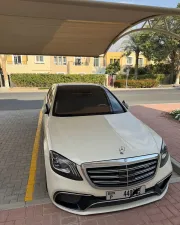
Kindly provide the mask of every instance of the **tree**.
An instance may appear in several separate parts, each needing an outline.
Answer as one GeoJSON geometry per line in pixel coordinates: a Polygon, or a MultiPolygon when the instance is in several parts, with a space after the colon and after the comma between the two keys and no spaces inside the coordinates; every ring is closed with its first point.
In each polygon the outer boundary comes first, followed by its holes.
{"type": "Polygon", "coordinates": [[[143,43],[141,47],[144,55],[148,60],[152,60],[156,63],[163,63],[165,62],[170,64],[171,66],[170,83],[176,82],[174,83],[179,84],[180,61],[180,42],[172,37],[162,34],[153,32],[147,33],[148,32],[141,34],[141,38],[143,41],[143,43]]]}
{"type": "Polygon", "coordinates": [[[124,50],[125,54],[123,55],[129,56],[133,51],[135,54],[135,78],[136,80],[138,76],[139,60],[139,56],[141,51],[142,53],[142,47],[141,49],[142,43],[142,42],[141,38],[140,33],[132,33],[134,34],[130,34],[128,40],[127,40],[123,42],[121,48],[124,50]]]}
{"type": "MultiPolygon", "coordinates": [[[[154,32],[138,32],[130,35],[128,40],[124,41],[123,46],[124,46],[123,50],[125,51],[125,55],[129,55],[133,52],[135,52],[136,57],[135,72],[135,76],[137,79],[138,71],[138,61],[140,52],[148,59],[154,61],[155,63],[158,62],[163,62],[165,61],[171,64],[171,77],[170,82],[176,81],[174,82],[179,85],[180,67],[180,41],[176,40],[176,39],[169,35],[162,35],[159,31],[158,33],[154,32]]],[[[169,16],[167,19],[167,24],[172,32],[177,33],[175,34],[180,34],[180,17],[178,16],[169,16]]],[[[158,22],[158,26],[161,28],[165,22],[155,18],[154,21],[155,23],[158,22]]],[[[180,3],[178,3],[177,8],[180,8],[180,3]]]]}
{"type": "Polygon", "coordinates": [[[114,75],[118,72],[120,71],[120,65],[118,61],[113,62],[115,63],[109,64],[106,68],[106,74],[113,75],[114,75]]]}
{"type": "MultiPolygon", "coordinates": [[[[179,84],[180,69],[180,41],[174,38],[170,35],[167,35],[155,32],[142,32],[139,34],[139,38],[140,38],[142,43],[141,48],[141,49],[143,53],[146,58],[155,62],[156,63],[161,63],[165,62],[170,64],[171,66],[170,83],[176,82],[175,83],[175,84],[179,84]]],[[[180,34],[180,17],[177,16],[173,17],[172,16],[167,18],[167,24],[171,29],[173,31],[178,34],[180,34]]],[[[157,23],[161,26],[161,20],[157,23]]],[[[178,7],[180,7],[180,4],[178,4],[178,7]]],[[[163,25],[163,20],[162,23],[163,25]]]]}
{"type": "MultiPolygon", "coordinates": [[[[152,60],[156,63],[163,63],[165,62],[170,64],[171,66],[170,83],[176,82],[175,83],[175,84],[179,84],[180,69],[180,41],[174,38],[170,35],[161,34],[160,32],[137,32],[139,33],[132,34],[130,35],[130,39],[124,49],[127,55],[134,51],[136,54],[136,70],[135,74],[137,75],[138,65],[138,57],[139,57],[138,53],[141,52],[148,60],[152,60]]],[[[169,16],[166,20],[167,25],[171,31],[177,34],[180,34],[180,17],[178,16],[169,16]]],[[[154,23],[158,24],[159,28],[163,27],[164,25],[164,19],[160,20],[155,18],[154,23]]],[[[177,7],[180,8],[180,2],[177,7]]]]}

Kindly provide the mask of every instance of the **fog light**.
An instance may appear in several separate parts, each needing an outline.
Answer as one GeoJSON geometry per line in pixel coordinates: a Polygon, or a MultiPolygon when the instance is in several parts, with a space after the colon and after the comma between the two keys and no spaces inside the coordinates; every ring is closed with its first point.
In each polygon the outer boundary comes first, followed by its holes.
{"type": "Polygon", "coordinates": [[[171,175],[168,176],[168,177],[161,181],[157,184],[160,189],[163,190],[165,188],[171,177],[171,175]]]}
{"type": "Polygon", "coordinates": [[[82,196],[68,193],[60,193],[62,192],[55,194],[55,201],[59,204],[61,202],[73,204],[76,204],[80,201],[81,197],[82,196]]]}

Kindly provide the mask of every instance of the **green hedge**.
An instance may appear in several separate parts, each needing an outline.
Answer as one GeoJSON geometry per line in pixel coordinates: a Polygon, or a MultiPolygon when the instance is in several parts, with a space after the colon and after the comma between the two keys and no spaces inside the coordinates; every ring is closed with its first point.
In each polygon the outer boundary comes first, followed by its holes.
{"type": "MultiPolygon", "coordinates": [[[[156,80],[160,83],[166,83],[165,80],[166,76],[163,74],[155,74],[157,75],[149,74],[145,74],[143,75],[138,75],[138,79],[137,77],[138,80],[151,79],[156,80]]],[[[126,79],[126,75],[122,74],[124,75],[118,75],[116,76],[116,80],[119,80],[126,79]]],[[[128,80],[134,80],[134,75],[129,75],[128,80]]]]}
{"type": "Polygon", "coordinates": [[[70,83],[75,82],[88,83],[92,83],[104,85],[105,79],[105,75],[94,74],[78,75],[71,75],[51,74],[11,74],[11,80],[14,86],[21,87],[50,87],[52,84],[57,83],[70,83]]]}
{"type": "MultiPolygon", "coordinates": [[[[137,79],[139,80],[148,79],[155,79],[158,77],[155,75],[149,74],[145,74],[143,75],[138,75],[137,79]]],[[[126,74],[120,74],[116,76],[116,80],[126,79],[126,74]]],[[[134,74],[130,74],[128,77],[128,80],[134,80],[135,78],[134,74]]]]}
{"type": "MultiPolygon", "coordinates": [[[[142,80],[128,80],[128,87],[133,88],[150,88],[155,87],[159,85],[159,82],[157,80],[153,79],[146,79],[142,80]]],[[[118,88],[122,88],[126,87],[126,80],[116,80],[114,84],[114,87],[118,88]]]]}

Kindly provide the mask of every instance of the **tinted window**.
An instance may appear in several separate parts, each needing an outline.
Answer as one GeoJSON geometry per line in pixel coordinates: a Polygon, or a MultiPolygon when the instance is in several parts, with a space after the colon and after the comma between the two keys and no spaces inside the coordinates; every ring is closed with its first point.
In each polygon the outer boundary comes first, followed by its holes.
{"type": "Polygon", "coordinates": [[[113,112],[118,113],[123,113],[124,111],[123,107],[121,105],[115,97],[107,90],[106,92],[111,104],[113,112]]]}
{"type": "Polygon", "coordinates": [[[108,100],[107,96],[103,88],[97,86],[87,85],[69,85],[67,86],[60,86],[58,87],[55,101],[54,105],[53,114],[55,116],[74,116],[102,114],[107,114],[112,113],[110,104],[108,100]]]}

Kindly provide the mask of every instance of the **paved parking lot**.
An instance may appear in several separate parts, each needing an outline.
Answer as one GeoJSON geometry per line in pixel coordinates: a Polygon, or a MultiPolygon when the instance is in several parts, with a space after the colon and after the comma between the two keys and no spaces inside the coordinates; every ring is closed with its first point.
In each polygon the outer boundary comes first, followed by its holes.
{"type": "Polygon", "coordinates": [[[90,216],[77,216],[73,214],[63,211],[57,208],[51,204],[45,204],[30,206],[22,208],[10,210],[2,211],[0,213],[0,224],[3,225],[148,225],[180,225],[180,183],[176,184],[171,184],[169,188],[168,194],[160,201],[144,206],[124,211],[113,213],[109,213],[100,215],[90,216]]]}
{"type": "Polygon", "coordinates": [[[39,110],[16,110],[14,111],[0,111],[0,165],[0,204],[5,204],[19,202],[24,201],[24,195],[26,191],[26,187],[29,173],[29,168],[31,160],[32,155],[32,151],[35,134],[37,126],[37,122],[39,110]]]}
{"type": "MultiPolygon", "coordinates": [[[[180,224],[180,192],[180,183],[174,183],[170,185],[169,191],[165,198],[159,202],[135,209],[117,213],[86,217],[79,217],[62,211],[56,208],[51,204],[38,205],[34,206],[27,206],[31,204],[37,204],[49,202],[45,181],[45,174],[43,152],[42,143],[43,137],[41,136],[36,169],[35,186],[33,192],[33,202],[24,203],[26,194],[33,149],[39,115],[39,109],[43,100],[37,99],[29,100],[29,104],[27,102],[15,104],[13,99],[2,105],[0,99],[0,188],[0,210],[19,207],[23,208],[12,210],[0,211],[0,225],[4,225],[19,224],[69,224],[73,225],[77,224],[88,225],[131,224],[180,224]]],[[[176,160],[180,161],[180,141],[179,136],[180,126],[177,122],[168,119],[161,115],[163,111],[169,111],[176,108],[180,108],[180,104],[163,104],[159,105],[140,105],[131,107],[132,113],[162,135],[169,147],[169,151],[176,160]]],[[[174,174],[172,181],[178,180],[176,174],[174,174]]]]}
{"type": "MultiPolygon", "coordinates": [[[[6,204],[20,202],[24,202],[28,180],[33,148],[37,126],[38,118],[39,114],[39,110],[16,110],[12,111],[0,111],[0,159],[1,157],[0,166],[0,210],[3,204],[6,204]]],[[[49,198],[46,190],[45,177],[44,161],[42,144],[42,140],[43,136],[41,136],[40,145],[38,156],[36,172],[36,176],[35,191],[33,197],[34,200],[49,198]]]]}

